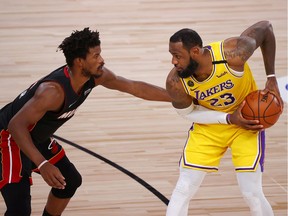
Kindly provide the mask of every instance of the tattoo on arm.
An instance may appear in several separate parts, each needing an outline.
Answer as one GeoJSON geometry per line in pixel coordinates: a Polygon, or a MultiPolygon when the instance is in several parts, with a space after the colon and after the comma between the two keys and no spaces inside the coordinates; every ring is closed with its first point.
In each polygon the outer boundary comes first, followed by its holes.
{"type": "Polygon", "coordinates": [[[179,77],[178,76],[174,74],[175,75],[171,76],[167,83],[167,88],[169,92],[173,98],[178,98],[180,88],[179,90],[179,84],[181,88],[182,87],[180,81],[179,77]]]}
{"type": "Polygon", "coordinates": [[[185,91],[180,80],[180,79],[177,74],[173,74],[167,81],[166,87],[168,92],[173,100],[173,102],[172,103],[175,108],[183,108],[187,107],[192,104],[192,99],[185,91]]]}
{"type": "Polygon", "coordinates": [[[244,38],[239,37],[236,42],[236,45],[234,49],[225,51],[225,56],[226,54],[227,59],[233,59],[237,58],[241,60],[242,62],[246,62],[250,57],[253,53],[255,49],[254,48],[253,43],[253,39],[246,37],[242,37],[244,38]]]}

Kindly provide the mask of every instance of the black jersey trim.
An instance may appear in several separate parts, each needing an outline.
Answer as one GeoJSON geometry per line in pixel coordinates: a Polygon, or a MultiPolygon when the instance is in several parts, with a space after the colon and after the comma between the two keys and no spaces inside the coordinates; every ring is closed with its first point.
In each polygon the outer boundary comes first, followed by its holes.
{"type": "Polygon", "coordinates": [[[226,64],[227,62],[227,60],[221,60],[217,61],[212,61],[212,64],[226,64]]]}

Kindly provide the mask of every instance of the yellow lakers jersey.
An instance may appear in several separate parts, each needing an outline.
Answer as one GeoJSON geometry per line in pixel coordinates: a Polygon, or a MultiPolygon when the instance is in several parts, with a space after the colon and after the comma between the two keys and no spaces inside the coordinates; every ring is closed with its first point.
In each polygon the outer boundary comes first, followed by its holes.
{"type": "Polygon", "coordinates": [[[223,45],[223,41],[220,41],[209,44],[206,48],[210,51],[213,66],[211,75],[205,80],[200,82],[195,79],[193,75],[187,78],[180,78],[186,92],[198,101],[198,104],[210,109],[225,112],[233,112],[241,103],[249,93],[257,89],[257,87],[251,71],[248,64],[245,63],[243,72],[239,72],[235,71],[229,67],[224,54],[223,45]]]}

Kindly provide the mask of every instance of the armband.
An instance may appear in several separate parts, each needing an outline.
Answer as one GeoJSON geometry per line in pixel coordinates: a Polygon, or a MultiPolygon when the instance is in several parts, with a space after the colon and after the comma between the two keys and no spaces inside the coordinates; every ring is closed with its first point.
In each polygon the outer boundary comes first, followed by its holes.
{"type": "Polygon", "coordinates": [[[48,162],[47,160],[43,160],[45,161],[41,162],[37,168],[38,168],[39,171],[40,169],[44,164],[48,162]]]}
{"type": "Polygon", "coordinates": [[[175,108],[176,112],[181,116],[184,117],[189,114],[194,110],[194,103],[192,102],[190,106],[186,108],[182,109],[175,108]]]}
{"type": "Polygon", "coordinates": [[[232,124],[230,120],[230,118],[231,114],[227,114],[226,116],[226,120],[227,124],[232,124]]]}
{"type": "Polygon", "coordinates": [[[268,77],[266,78],[276,77],[276,75],[274,74],[270,74],[266,76],[268,77]]]}
{"type": "Polygon", "coordinates": [[[230,119],[230,114],[224,113],[225,112],[216,111],[206,108],[200,105],[194,105],[193,103],[188,107],[183,109],[179,109],[175,108],[177,113],[182,117],[187,120],[197,123],[202,124],[231,124],[230,119]]]}

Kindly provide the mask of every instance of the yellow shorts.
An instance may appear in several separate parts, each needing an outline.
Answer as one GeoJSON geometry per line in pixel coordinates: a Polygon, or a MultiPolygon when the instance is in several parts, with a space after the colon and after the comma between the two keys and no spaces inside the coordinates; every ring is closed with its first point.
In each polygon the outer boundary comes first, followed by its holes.
{"type": "Polygon", "coordinates": [[[263,172],[265,145],[265,131],[256,131],[246,130],[233,125],[227,125],[213,124],[207,125],[197,124],[193,124],[189,132],[189,136],[185,145],[181,161],[183,167],[212,172],[218,171],[218,167],[221,159],[228,148],[231,148],[232,160],[236,171],[240,172],[255,171],[260,163],[263,172]]]}

